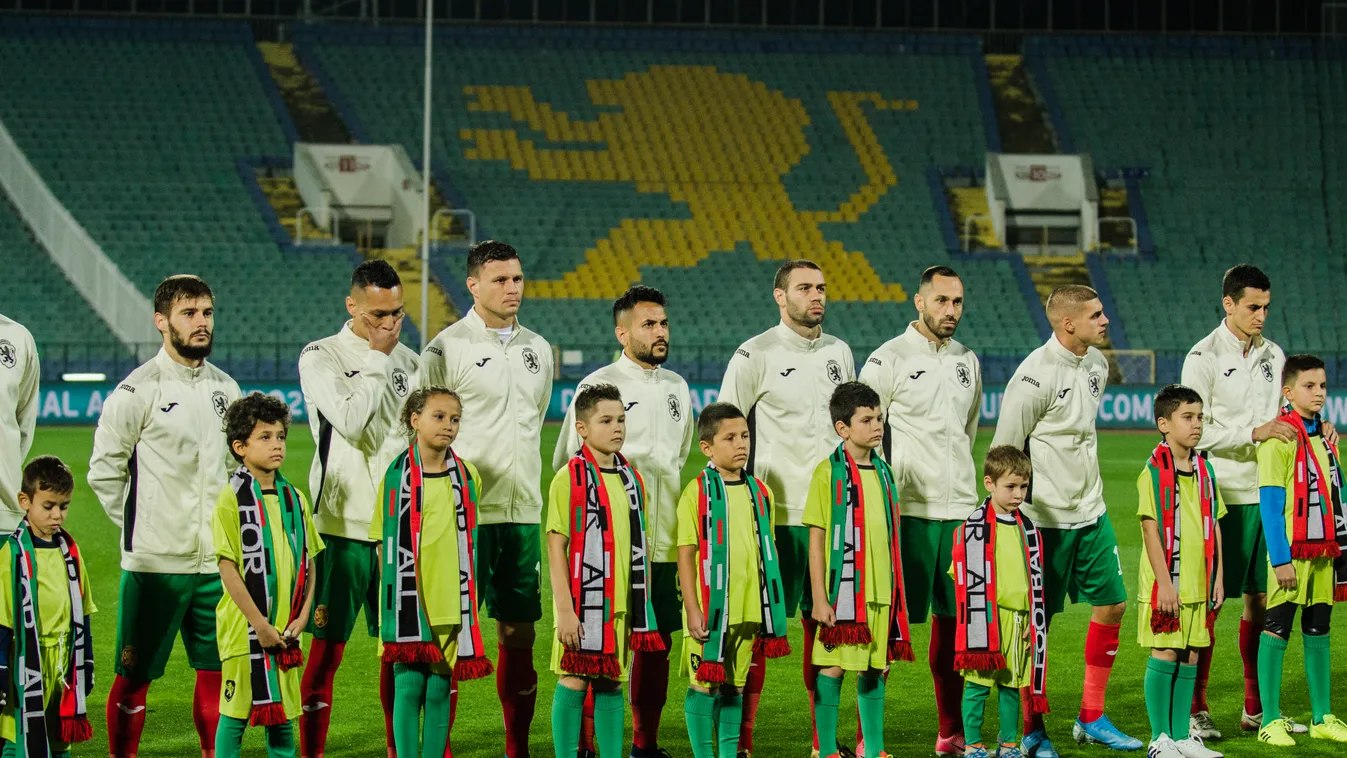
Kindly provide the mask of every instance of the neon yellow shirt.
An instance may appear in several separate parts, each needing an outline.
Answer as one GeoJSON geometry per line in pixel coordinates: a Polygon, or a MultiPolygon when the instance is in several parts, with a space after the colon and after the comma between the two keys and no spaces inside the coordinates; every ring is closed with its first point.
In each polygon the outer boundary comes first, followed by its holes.
{"type": "MultiPolygon", "coordinates": [[[[882,485],[875,467],[858,464],[865,507],[866,586],[866,603],[888,606],[892,603],[892,563],[882,485]]],[[[816,467],[811,480],[802,523],[807,526],[821,528],[827,535],[831,530],[833,491],[831,480],[831,462],[826,458],[816,467]]],[[[828,567],[830,552],[825,541],[824,559],[825,571],[828,567]]]]}
{"type": "MultiPolygon", "coordinates": [[[[264,490],[263,496],[276,562],[275,570],[278,590],[275,618],[277,630],[283,630],[291,612],[291,600],[297,576],[297,568],[285,535],[280,501],[275,490],[264,490]]],[[[218,497],[213,517],[213,535],[217,559],[232,561],[242,574],[241,528],[237,500],[233,489],[227,486],[218,497]]],[[[217,605],[216,627],[219,652],[221,660],[249,654],[248,620],[226,590],[217,605]]],[[[324,544],[314,526],[309,505],[303,494],[296,490],[301,502],[310,557],[317,556],[324,544]]]]}
{"type": "MultiPolygon", "coordinates": [[[[628,612],[631,560],[630,518],[627,512],[628,504],[627,495],[616,469],[601,469],[601,475],[613,513],[612,526],[613,543],[614,615],[624,615],[628,612]]],[[[569,466],[565,466],[556,472],[550,487],[546,531],[571,537],[572,517],[570,499],[571,482],[569,466]]]]}
{"type": "MultiPolygon", "coordinates": [[[[433,626],[461,624],[460,577],[456,517],[450,474],[447,470],[433,474],[423,473],[422,494],[423,498],[421,542],[418,563],[418,585],[428,622],[433,626]]],[[[384,520],[387,508],[388,493],[381,483],[379,504],[374,508],[369,533],[371,541],[382,542],[384,520]]],[[[481,493],[481,481],[476,468],[469,462],[463,461],[470,475],[481,493]]],[[[391,552],[385,544],[380,555],[386,561],[391,552]]],[[[483,595],[482,588],[478,588],[479,600],[483,595]]]]}
{"type": "MultiPolygon", "coordinates": [[[[730,532],[729,547],[729,625],[762,622],[761,605],[759,553],[754,525],[755,515],[746,479],[741,478],[738,482],[726,482],[726,504],[730,532]]],[[[677,545],[697,547],[699,496],[699,483],[695,479],[684,488],[677,507],[678,521],[677,545]]],[[[762,484],[769,502],[769,512],[773,530],[775,525],[775,499],[770,489],[762,484]]],[[[700,608],[701,597],[696,600],[700,608]]]]}
{"type": "MultiPolygon", "coordinates": [[[[1260,487],[1282,487],[1286,492],[1284,512],[1286,533],[1288,545],[1292,540],[1294,533],[1293,511],[1294,507],[1296,443],[1271,438],[1259,444],[1257,455],[1260,487]]],[[[1327,473],[1329,469],[1328,453],[1321,435],[1310,435],[1310,445],[1318,462],[1320,471],[1327,473]]],[[[1312,494],[1318,486],[1314,480],[1316,468],[1310,464],[1309,469],[1310,483],[1309,489],[1312,494]]]]}
{"type": "MultiPolygon", "coordinates": [[[[1177,471],[1180,515],[1180,559],[1179,602],[1185,604],[1207,602],[1210,578],[1207,577],[1203,527],[1201,521],[1200,495],[1197,484],[1197,478],[1193,473],[1177,471]]],[[[1148,469],[1143,469],[1137,480],[1138,502],[1138,517],[1142,520],[1150,519],[1159,522],[1153,490],[1152,475],[1148,469]]],[[[1155,577],[1144,546],[1141,552],[1137,600],[1144,603],[1151,602],[1155,577]]],[[[1214,519],[1225,517],[1227,511],[1218,489],[1216,496],[1214,519]]]]}

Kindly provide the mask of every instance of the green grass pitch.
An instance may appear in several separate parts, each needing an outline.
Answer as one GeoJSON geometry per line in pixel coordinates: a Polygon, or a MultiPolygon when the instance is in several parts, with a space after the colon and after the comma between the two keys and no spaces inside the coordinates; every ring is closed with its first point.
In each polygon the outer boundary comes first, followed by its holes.
{"type": "MultiPolygon", "coordinates": [[[[56,453],[72,467],[78,484],[68,525],[84,550],[100,611],[93,622],[98,670],[96,692],[91,701],[94,741],[76,749],[76,755],[105,755],[104,701],[112,676],[119,576],[117,533],[96,504],[85,483],[93,429],[86,427],[47,427],[39,430],[32,454],[56,453]]],[[[327,754],[333,758],[383,756],[383,725],[377,691],[377,666],[374,641],[364,636],[360,625],[336,679],[334,713],[327,754]]],[[[937,727],[934,700],[925,660],[928,626],[914,626],[918,663],[897,665],[888,681],[886,751],[896,756],[931,755],[937,727]]],[[[1227,738],[1213,746],[1231,756],[1272,755],[1337,756],[1341,750],[1305,739],[1293,751],[1264,747],[1236,727],[1242,703],[1241,668],[1236,644],[1239,610],[1234,604],[1221,615],[1217,633],[1218,654],[1211,677],[1210,700],[1214,716],[1227,738]]],[[[1119,540],[1125,580],[1134,591],[1141,543],[1135,516],[1135,479],[1156,439],[1148,434],[1101,432],[1100,451],[1106,493],[1119,540]]],[[[809,723],[798,653],[790,658],[771,662],[757,720],[756,755],[808,757],[809,723]]],[[[1074,755],[1104,755],[1104,748],[1074,746],[1069,731],[1079,703],[1088,608],[1074,605],[1056,619],[1051,637],[1049,730],[1061,751],[1074,755]]],[[[178,645],[165,677],[151,687],[141,758],[181,758],[199,754],[190,710],[194,678],[178,645]]],[[[1146,742],[1149,736],[1141,686],[1147,652],[1136,644],[1136,615],[1129,607],[1109,693],[1108,712],[1118,727],[1146,742]]],[[[463,687],[452,741],[458,758],[503,755],[502,725],[493,679],[468,682],[463,687]]],[[[547,668],[550,650],[550,600],[546,600],[534,657],[541,678],[531,743],[534,756],[551,756],[550,709],[554,680],[547,668]]],[[[661,735],[662,743],[675,756],[690,756],[681,706],[687,681],[678,676],[675,661],[661,735]]],[[[1298,634],[1287,655],[1282,711],[1306,721],[1309,708],[1298,634]]],[[[304,489],[314,446],[308,429],[295,428],[284,472],[304,489]]],[[[1337,631],[1333,675],[1340,712],[1347,712],[1347,659],[1343,631],[1337,631]]],[[[852,735],[855,726],[854,685],[849,677],[843,696],[839,734],[852,735]]],[[[245,743],[244,756],[264,756],[261,730],[252,729],[245,743]]],[[[543,461],[549,461],[559,427],[549,424],[542,440],[543,461]]],[[[705,461],[695,453],[682,474],[687,481],[705,461]]],[[[996,716],[993,703],[983,732],[995,736],[996,716]]],[[[979,435],[977,460],[991,440],[986,429],[979,435]]],[[[791,624],[792,647],[800,650],[800,628],[791,624]]],[[[494,628],[486,623],[488,649],[494,648],[494,628]]],[[[544,593],[550,596],[543,571],[544,593]]]]}

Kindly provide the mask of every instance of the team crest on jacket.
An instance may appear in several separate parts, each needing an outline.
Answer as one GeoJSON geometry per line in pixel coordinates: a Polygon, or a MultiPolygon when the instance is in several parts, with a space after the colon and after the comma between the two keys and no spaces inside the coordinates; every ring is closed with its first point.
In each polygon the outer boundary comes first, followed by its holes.
{"type": "Polygon", "coordinates": [[[540,362],[537,353],[530,348],[526,347],[522,351],[522,357],[525,368],[531,373],[536,374],[540,371],[540,362]]]}
{"type": "Polygon", "coordinates": [[[392,385],[395,392],[398,396],[405,396],[409,388],[409,381],[407,373],[399,368],[392,371],[392,385]]]}
{"type": "Polygon", "coordinates": [[[678,400],[676,396],[670,393],[667,398],[667,406],[669,414],[672,420],[676,422],[681,421],[682,411],[678,400]]]}
{"type": "Polygon", "coordinates": [[[1100,380],[1097,374],[1090,374],[1088,381],[1088,387],[1092,396],[1098,398],[1100,394],[1100,380]]]}
{"type": "MultiPolygon", "coordinates": [[[[1273,373],[1269,361],[1263,361],[1259,364],[1264,377],[1267,382],[1272,382],[1274,379],[1273,373]]],[[[4,343],[0,343],[1,346],[4,343]]],[[[1,359],[4,356],[0,356],[1,359]]]]}
{"type": "Polygon", "coordinates": [[[16,365],[17,359],[17,349],[7,340],[0,340],[0,364],[7,368],[12,368],[16,365]]]}
{"type": "Polygon", "coordinates": [[[965,388],[971,387],[971,372],[968,366],[961,362],[956,365],[956,377],[960,384],[965,388]]]}
{"type": "Polygon", "coordinates": [[[842,371],[839,363],[835,360],[828,360],[826,366],[826,370],[829,380],[836,384],[841,384],[843,380],[842,375],[842,371]]]}
{"type": "Polygon", "coordinates": [[[212,393],[212,407],[219,417],[223,418],[227,409],[228,403],[226,395],[221,391],[217,390],[212,393]]]}

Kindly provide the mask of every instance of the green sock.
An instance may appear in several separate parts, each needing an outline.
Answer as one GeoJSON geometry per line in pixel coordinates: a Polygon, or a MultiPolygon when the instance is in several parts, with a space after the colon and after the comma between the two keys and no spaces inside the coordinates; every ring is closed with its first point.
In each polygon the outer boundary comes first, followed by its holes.
{"type": "Polygon", "coordinates": [[[694,758],[716,758],[716,745],[714,737],[714,726],[713,713],[716,699],[712,694],[700,692],[689,687],[685,698],[684,711],[688,730],[690,745],[694,758]]]}
{"type": "Polygon", "coordinates": [[[737,695],[721,695],[716,701],[717,706],[715,718],[718,734],[718,758],[736,758],[742,720],[743,696],[737,695]]]}
{"type": "Polygon", "coordinates": [[[1170,736],[1176,741],[1186,740],[1189,736],[1189,730],[1192,699],[1196,684],[1196,665],[1179,664],[1172,692],[1172,698],[1170,724],[1170,736]]]}
{"type": "Polygon", "coordinates": [[[1174,681],[1178,664],[1151,657],[1147,663],[1147,668],[1144,678],[1144,697],[1148,716],[1152,729],[1152,740],[1156,739],[1162,734],[1169,733],[1172,707],[1176,698],[1174,692],[1174,681]]]}
{"type": "Polygon", "coordinates": [[[294,737],[293,722],[288,721],[282,724],[266,726],[266,732],[267,754],[268,758],[295,758],[296,754],[294,737]]]}
{"type": "Polygon", "coordinates": [[[873,675],[863,674],[857,678],[858,711],[865,751],[865,758],[878,758],[884,749],[884,727],[885,681],[882,675],[873,675]]]}
{"type": "Polygon", "coordinates": [[[423,664],[410,664],[394,663],[394,680],[393,729],[395,746],[398,754],[415,756],[421,753],[420,729],[421,715],[425,702],[427,679],[429,675],[428,666],[423,664]]]}
{"type": "Polygon", "coordinates": [[[1325,715],[1331,714],[1330,682],[1331,674],[1330,639],[1329,634],[1319,635],[1302,634],[1304,653],[1304,661],[1312,711],[1312,724],[1321,724],[1325,715]]]}
{"type": "Polygon", "coordinates": [[[599,755],[605,758],[609,756],[618,756],[623,752],[624,732],[625,702],[622,691],[618,690],[594,693],[594,710],[595,740],[599,755]]]}
{"type": "Polygon", "coordinates": [[[216,733],[215,748],[217,758],[240,758],[243,737],[249,721],[235,718],[221,714],[216,733]]]}
{"type": "Polygon", "coordinates": [[[1281,718],[1280,707],[1280,698],[1284,658],[1288,641],[1275,635],[1264,633],[1260,639],[1257,668],[1259,680],[1259,692],[1263,710],[1262,725],[1265,726],[1281,718]]]}
{"type": "Polygon", "coordinates": [[[982,728],[984,721],[984,710],[985,702],[990,692],[990,688],[966,679],[962,704],[963,723],[965,742],[969,745],[980,744],[982,740],[982,728]]]}
{"type": "Polygon", "coordinates": [[[553,745],[556,758],[575,758],[579,745],[584,702],[586,697],[587,690],[573,690],[559,683],[555,686],[552,710],[552,723],[553,745]]]}
{"type": "Polygon", "coordinates": [[[449,739],[450,702],[453,683],[451,676],[429,673],[426,687],[425,704],[422,731],[422,755],[441,756],[445,754],[449,739]]]}
{"type": "Polygon", "coordinates": [[[815,722],[821,758],[830,758],[838,753],[836,739],[842,678],[819,674],[816,681],[815,704],[815,722]]]}
{"type": "Polygon", "coordinates": [[[1018,742],[1020,725],[1022,720],[1021,711],[1020,690],[1014,687],[999,686],[998,706],[999,726],[999,740],[1001,744],[1013,744],[1018,742]]]}

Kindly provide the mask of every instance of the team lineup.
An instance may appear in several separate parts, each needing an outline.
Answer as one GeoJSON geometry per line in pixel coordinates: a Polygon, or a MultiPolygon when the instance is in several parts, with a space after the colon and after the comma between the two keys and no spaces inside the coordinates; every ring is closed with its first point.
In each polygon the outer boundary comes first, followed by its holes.
{"type": "MultiPolygon", "coordinates": [[[[798,740],[814,756],[884,756],[886,684],[894,665],[916,661],[911,627],[930,623],[927,658],[939,721],[933,744],[937,756],[1058,756],[1045,724],[1052,618],[1070,602],[1091,606],[1075,741],[1162,758],[1220,758],[1210,743],[1223,737],[1206,699],[1213,655],[1240,655],[1245,703],[1237,725],[1273,747],[1308,739],[1347,742],[1347,726],[1330,708],[1331,605],[1347,599],[1347,538],[1336,430],[1320,417],[1328,389],[1324,362],[1311,355],[1288,355],[1262,335],[1272,283],[1254,266],[1235,266],[1222,279],[1223,320],[1184,359],[1181,384],[1164,387],[1153,401],[1160,444],[1135,466],[1142,551],[1135,602],[1138,644],[1149,651],[1144,681],[1149,740],[1124,734],[1104,711],[1128,602],[1116,533],[1105,504],[1094,419],[1109,378],[1107,317],[1097,293],[1081,284],[1057,288],[1045,303],[1052,336],[1021,363],[1007,385],[990,451],[974,461],[983,377],[977,355],[954,338],[964,310],[964,282],[944,265],[923,271],[913,301],[918,317],[856,369],[849,345],[823,331],[828,295],[823,271],[808,259],[786,262],[772,283],[781,321],[733,351],[716,401],[694,418],[687,381],[664,367],[672,340],[662,292],[636,284],[612,304],[620,357],[581,380],[551,459],[552,483],[542,492],[540,442],[554,377],[553,346],[518,321],[525,277],[515,249],[491,240],[470,249],[465,276],[473,307],[417,354],[399,341],[405,316],[401,280],[389,263],[369,260],[353,273],[343,329],[302,349],[298,371],[317,451],[304,493],[282,474],[291,415],[285,402],[241,388],[208,359],[214,336],[214,296],[205,281],[185,274],[164,280],[152,299],[163,348],[108,395],[95,433],[87,484],[120,533],[121,567],[113,682],[106,703],[109,756],[132,758],[138,753],[151,683],[163,677],[178,636],[196,677],[193,713],[203,758],[238,756],[248,726],[265,728],[268,756],[323,757],[333,713],[357,704],[337,695],[334,680],[359,621],[379,643],[379,684],[388,756],[449,756],[459,688],[494,676],[506,758],[525,758],[539,693],[534,647],[550,648],[552,740],[556,756],[668,756],[659,739],[672,666],[688,681],[682,717],[694,758],[752,758],[756,715],[775,660],[793,653],[786,632],[798,615],[811,726],[798,740]],[[1312,715],[1305,725],[1280,712],[1283,660],[1298,611],[1312,715]],[[1238,646],[1216,653],[1215,616],[1230,602],[1240,615],[1238,646]],[[695,445],[710,464],[683,488],[679,475],[695,445]],[[544,580],[552,592],[554,629],[542,632],[544,580]],[[857,733],[838,736],[839,710],[857,712],[857,733]],[[996,702],[997,734],[982,735],[988,699],[996,702]],[[855,678],[856,702],[840,702],[846,676],[855,678]],[[486,619],[494,620],[496,651],[485,648],[486,619]]],[[[70,468],[52,455],[27,460],[37,419],[38,355],[27,329],[0,316],[0,343],[11,346],[0,381],[1,440],[18,455],[0,471],[0,603],[1,757],[70,756],[71,745],[94,739],[87,715],[95,670],[88,619],[96,610],[76,540],[63,527],[75,486],[70,468]]]]}

